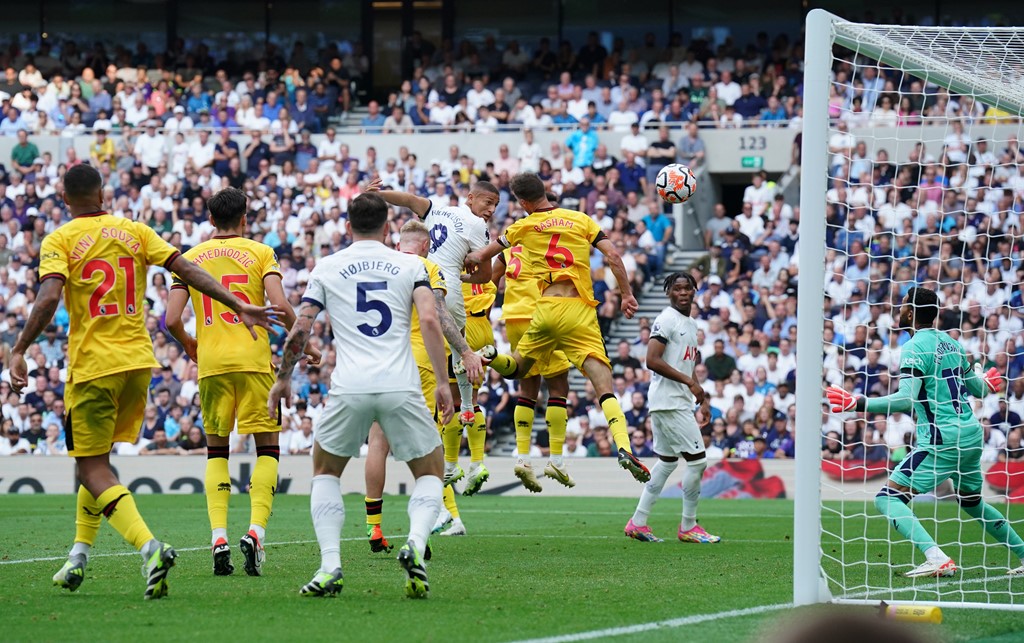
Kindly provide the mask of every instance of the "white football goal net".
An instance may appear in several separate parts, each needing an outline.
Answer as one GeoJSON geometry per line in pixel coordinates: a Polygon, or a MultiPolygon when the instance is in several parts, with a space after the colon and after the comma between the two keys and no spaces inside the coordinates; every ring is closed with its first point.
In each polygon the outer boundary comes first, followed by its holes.
{"type": "Polygon", "coordinates": [[[863,603],[894,602],[1024,610],[1024,578],[1006,575],[1021,559],[960,507],[965,491],[979,491],[984,502],[998,510],[1018,533],[1024,532],[1024,456],[1021,446],[1024,411],[1024,310],[1021,299],[1024,199],[1024,153],[1019,142],[1024,101],[1024,28],[919,27],[852,23],[816,9],[806,19],[799,254],[794,602],[800,604],[828,601],[863,603]],[[909,289],[918,285],[938,292],[940,311],[935,325],[963,345],[971,362],[998,369],[1004,392],[977,397],[952,388],[945,405],[971,405],[984,433],[962,436],[950,446],[949,430],[931,416],[940,400],[921,400],[929,418],[905,412],[832,414],[824,404],[826,386],[839,386],[856,395],[879,396],[897,392],[901,349],[911,335],[900,324],[898,307],[909,289]],[[933,490],[923,488],[907,503],[931,538],[958,566],[950,577],[906,577],[906,573],[925,561],[924,553],[876,509],[875,497],[894,471],[912,472],[924,484],[923,457],[906,457],[916,449],[937,444],[928,429],[946,434],[944,463],[933,470],[936,479],[950,478],[933,490]],[[956,449],[976,438],[981,449],[956,449]]]}

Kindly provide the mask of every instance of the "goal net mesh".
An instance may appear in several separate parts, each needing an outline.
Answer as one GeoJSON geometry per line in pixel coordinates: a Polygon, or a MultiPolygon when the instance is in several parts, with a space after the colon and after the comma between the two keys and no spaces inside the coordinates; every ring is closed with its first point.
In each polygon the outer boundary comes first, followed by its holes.
{"type": "MultiPolygon", "coordinates": [[[[1024,208],[1024,155],[1019,146],[1024,88],[1024,30],[902,27],[837,22],[834,26],[829,106],[823,386],[835,385],[864,396],[896,393],[901,348],[910,336],[899,324],[899,303],[913,285],[937,290],[940,300],[938,326],[963,344],[972,362],[999,369],[1006,393],[977,399],[962,393],[985,429],[980,473],[985,500],[1005,514],[1018,532],[1024,531],[1024,461],[1020,447],[1024,409],[1024,310],[1021,299],[1022,212],[1024,208]]],[[[821,568],[833,597],[840,600],[920,601],[1024,609],[1024,578],[1009,579],[1005,572],[1022,564],[1007,548],[986,535],[980,523],[959,510],[954,479],[916,497],[909,505],[941,548],[956,561],[961,571],[953,578],[906,578],[903,574],[925,561],[922,553],[874,509],[874,496],[917,443],[914,416],[899,413],[831,415],[823,406],[821,494],[821,568]]]]}

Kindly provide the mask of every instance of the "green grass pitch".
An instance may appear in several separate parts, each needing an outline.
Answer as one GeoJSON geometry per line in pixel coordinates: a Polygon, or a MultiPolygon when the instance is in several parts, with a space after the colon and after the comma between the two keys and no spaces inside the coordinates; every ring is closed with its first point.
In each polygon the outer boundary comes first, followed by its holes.
{"type": "MultiPolygon", "coordinates": [[[[631,499],[478,497],[461,501],[469,537],[433,539],[435,557],[428,567],[432,590],[428,601],[412,601],[402,595],[404,576],[393,555],[371,554],[365,540],[362,497],[348,495],[342,552],[346,586],[335,599],[302,598],[297,591],[314,573],[320,561],[305,496],[277,496],[267,538],[267,559],[261,579],[245,576],[236,545],[233,553],[236,572],[232,577],[212,577],[205,501],[202,496],[141,496],[137,503],[156,534],[179,549],[179,562],[171,574],[168,599],[144,603],[140,559],[104,524],[82,588],[73,594],[50,585],[73,537],[73,496],[5,496],[0,503],[0,600],[4,641],[56,641],[98,637],[104,640],[295,640],[512,641],[569,634],[788,603],[792,598],[792,503],[788,501],[703,501],[700,522],[724,541],[717,545],[682,544],[674,540],[679,501],[661,500],[650,523],[666,543],[649,545],[624,538],[621,531],[635,504],[631,499]]],[[[700,622],[618,636],[618,640],[655,641],[755,641],[801,610],[779,609],[741,616],[709,618],[700,622]]],[[[1007,642],[1024,640],[1024,617],[1018,612],[945,609],[942,626],[920,626],[930,640],[1007,642]]],[[[1024,580],[991,579],[1006,570],[973,568],[939,592],[988,591],[995,601],[1021,600],[1024,580]]],[[[387,497],[383,522],[387,534],[405,533],[405,498],[387,497]]],[[[869,575],[871,585],[885,585],[893,571],[885,564],[848,567],[851,582],[869,575]]],[[[229,523],[234,546],[248,521],[247,497],[233,496],[229,523]]],[[[891,548],[900,565],[910,565],[911,545],[900,542],[891,548]]],[[[964,548],[962,564],[979,564],[984,548],[964,548]]],[[[888,545],[871,545],[865,551],[876,562],[889,551],[888,545]]],[[[956,536],[960,528],[940,523],[940,542],[956,536]]],[[[873,536],[884,537],[885,523],[874,519],[867,526],[873,536]]],[[[863,525],[847,519],[849,533],[863,534],[863,525]]],[[[977,540],[981,531],[969,524],[962,532],[977,540]]],[[[940,516],[955,514],[955,507],[940,507],[940,516]]],[[[910,583],[894,577],[893,586],[906,587],[910,583]]],[[[814,608],[871,610],[866,607],[814,608]]],[[[826,553],[838,544],[825,542],[826,553]]]]}

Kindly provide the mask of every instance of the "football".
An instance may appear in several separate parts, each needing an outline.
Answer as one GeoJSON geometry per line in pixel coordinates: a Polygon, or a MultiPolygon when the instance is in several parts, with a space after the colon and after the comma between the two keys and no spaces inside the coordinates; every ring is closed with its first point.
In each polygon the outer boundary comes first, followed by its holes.
{"type": "Polygon", "coordinates": [[[657,176],[655,185],[658,196],[665,201],[673,204],[684,203],[695,193],[697,186],[696,178],[690,168],[681,164],[669,164],[660,170],[657,176]]]}

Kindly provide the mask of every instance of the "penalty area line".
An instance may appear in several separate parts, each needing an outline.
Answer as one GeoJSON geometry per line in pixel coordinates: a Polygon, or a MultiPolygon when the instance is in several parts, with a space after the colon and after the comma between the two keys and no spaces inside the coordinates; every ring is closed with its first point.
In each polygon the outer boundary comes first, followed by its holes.
{"type": "Polygon", "coordinates": [[[619,627],[587,631],[555,636],[520,640],[513,643],[569,643],[580,641],[628,635],[663,629],[669,629],[724,619],[754,615],[777,611],[793,607],[791,602],[782,604],[766,605],[706,614],[701,614],[664,620],[619,627]]]}

